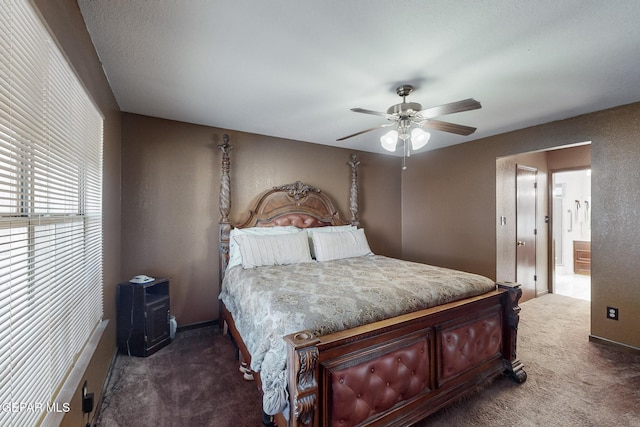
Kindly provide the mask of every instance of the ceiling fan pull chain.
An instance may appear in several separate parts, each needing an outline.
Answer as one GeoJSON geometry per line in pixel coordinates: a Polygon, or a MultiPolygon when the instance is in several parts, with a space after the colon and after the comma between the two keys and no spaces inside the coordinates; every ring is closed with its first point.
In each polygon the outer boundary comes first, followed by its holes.
{"type": "Polygon", "coordinates": [[[408,145],[405,141],[403,149],[403,162],[402,169],[403,171],[407,170],[406,162],[407,154],[407,149],[408,145]]]}

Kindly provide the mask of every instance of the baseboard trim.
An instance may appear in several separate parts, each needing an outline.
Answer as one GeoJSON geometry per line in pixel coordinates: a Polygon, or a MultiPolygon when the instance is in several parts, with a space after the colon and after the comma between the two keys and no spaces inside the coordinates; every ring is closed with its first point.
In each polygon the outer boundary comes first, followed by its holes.
{"type": "Polygon", "coordinates": [[[589,335],[589,341],[592,342],[618,348],[622,350],[628,351],[634,353],[640,353],[640,348],[621,343],[592,335],[589,335]]]}
{"type": "Polygon", "coordinates": [[[107,394],[108,388],[112,375],[119,352],[119,350],[116,345],[115,351],[114,350],[110,365],[104,382],[101,395],[99,401],[97,402],[95,412],[90,424],[92,427],[95,426],[100,417],[103,405],[107,394]]]}
{"type": "Polygon", "coordinates": [[[177,332],[181,332],[185,331],[190,330],[219,325],[219,321],[216,319],[214,320],[196,323],[191,324],[177,327],[177,332]]]}

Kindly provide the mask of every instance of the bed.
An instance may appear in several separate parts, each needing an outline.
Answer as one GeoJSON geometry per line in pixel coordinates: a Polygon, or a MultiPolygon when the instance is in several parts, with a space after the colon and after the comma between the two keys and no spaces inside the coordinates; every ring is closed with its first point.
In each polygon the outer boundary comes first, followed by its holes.
{"type": "Polygon", "coordinates": [[[516,354],[520,288],[516,283],[495,283],[482,276],[389,258],[371,253],[358,217],[357,158],[351,157],[350,221],[343,220],[329,196],[320,189],[298,181],[269,189],[258,200],[241,223],[232,225],[229,219],[230,202],[230,146],[227,135],[219,147],[223,152],[220,194],[220,302],[221,324],[237,345],[241,357],[254,373],[257,385],[263,392],[263,423],[281,426],[341,426],[364,425],[409,426],[495,377],[506,374],[519,383],[526,381],[526,373],[516,354]]]}

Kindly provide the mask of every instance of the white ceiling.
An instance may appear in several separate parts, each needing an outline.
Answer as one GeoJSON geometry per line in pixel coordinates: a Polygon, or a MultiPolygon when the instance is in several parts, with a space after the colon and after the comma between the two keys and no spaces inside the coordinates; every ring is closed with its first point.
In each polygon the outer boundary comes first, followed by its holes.
{"type": "Polygon", "coordinates": [[[123,111],[227,129],[382,153],[378,138],[384,131],[378,130],[337,143],[335,139],[387,122],[381,117],[350,112],[353,107],[382,111],[401,101],[394,91],[401,84],[413,84],[417,88],[407,100],[420,103],[425,108],[473,97],[482,103],[482,109],[444,116],[439,119],[476,127],[478,131],[466,137],[434,131],[425,151],[640,100],[640,0],[558,0],[269,0],[78,0],[81,11],[119,105],[123,111]]]}

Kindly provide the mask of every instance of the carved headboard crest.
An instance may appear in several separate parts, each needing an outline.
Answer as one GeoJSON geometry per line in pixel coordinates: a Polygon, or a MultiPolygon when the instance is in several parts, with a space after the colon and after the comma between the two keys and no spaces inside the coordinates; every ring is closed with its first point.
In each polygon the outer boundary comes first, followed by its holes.
{"type": "Polygon", "coordinates": [[[308,192],[313,192],[320,193],[321,190],[306,184],[300,181],[297,181],[293,183],[281,186],[277,186],[273,187],[274,190],[287,191],[289,196],[293,198],[298,201],[307,196],[308,192]]]}
{"type": "Polygon", "coordinates": [[[289,184],[276,186],[262,194],[257,201],[254,208],[250,210],[245,220],[234,225],[239,228],[262,226],[293,225],[300,227],[316,227],[330,225],[342,225],[347,224],[340,216],[331,199],[319,189],[299,181],[289,184]]]}

